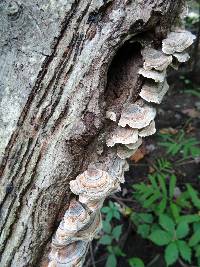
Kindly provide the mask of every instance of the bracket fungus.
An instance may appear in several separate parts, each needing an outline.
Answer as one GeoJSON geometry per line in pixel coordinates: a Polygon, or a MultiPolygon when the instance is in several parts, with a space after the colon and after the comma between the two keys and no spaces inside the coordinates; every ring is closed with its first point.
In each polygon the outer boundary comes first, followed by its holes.
{"type": "Polygon", "coordinates": [[[184,30],[180,29],[175,32],[170,32],[167,36],[167,38],[162,41],[162,51],[166,54],[173,54],[177,52],[179,53],[184,51],[185,50],[190,46],[191,46],[196,37],[191,32],[184,30]]]}
{"type": "MultiPolygon", "coordinates": [[[[94,160],[94,162],[90,163],[88,169],[76,177],[76,179],[70,182],[70,188],[73,193],[79,196],[79,200],[72,199],[68,208],[52,240],[52,247],[49,256],[50,261],[48,267],[79,267],[83,266],[85,256],[88,250],[89,243],[101,229],[101,219],[100,208],[102,207],[104,199],[109,195],[120,190],[120,183],[124,183],[124,172],[128,170],[128,162],[125,160],[134,154],[142,143],[142,138],[154,134],[156,130],[154,119],[156,115],[156,109],[146,102],[153,102],[159,104],[162,100],[169,87],[166,80],[166,67],[173,64],[172,55],[180,62],[185,62],[190,57],[184,50],[190,46],[195,38],[195,36],[189,32],[184,30],[177,30],[179,31],[169,33],[167,37],[162,43],[162,51],[149,47],[149,42],[142,52],[144,62],[143,68],[139,69],[138,73],[147,78],[139,94],[141,98],[134,103],[124,103],[124,107],[121,114],[110,111],[106,111],[106,117],[113,121],[112,126],[114,129],[110,134],[106,141],[107,147],[107,152],[106,157],[100,160],[94,160]],[[121,116],[117,125],[117,120],[119,115],[121,116]]],[[[100,143],[102,147],[102,139],[100,143]]]]}
{"type": "Polygon", "coordinates": [[[139,147],[142,143],[142,138],[139,138],[137,142],[135,143],[126,145],[126,147],[132,150],[138,149],[139,147]]]}
{"type": "Polygon", "coordinates": [[[190,58],[189,54],[187,52],[183,53],[185,52],[181,53],[177,53],[179,52],[173,54],[173,55],[178,61],[178,62],[182,63],[188,61],[190,58]]]}
{"type": "Polygon", "coordinates": [[[90,216],[87,210],[82,206],[80,202],[79,202],[74,199],[72,199],[70,203],[69,207],[65,213],[63,220],[63,226],[65,229],[67,231],[72,233],[77,231],[84,227],[90,220],[90,216]]]}
{"type": "Polygon", "coordinates": [[[159,104],[161,103],[164,96],[168,90],[169,88],[169,86],[165,78],[165,80],[163,83],[159,83],[149,82],[149,81],[144,84],[139,95],[145,100],[148,102],[153,102],[159,104]]]}
{"type": "Polygon", "coordinates": [[[149,47],[147,47],[142,50],[142,53],[144,61],[143,67],[145,71],[154,69],[158,71],[163,71],[171,64],[172,60],[172,57],[173,56],[164,54],[163,52],[149,47]]]}
{"type": "Polygon", "coordinates": [[[138,130],[136,129],[129,128],[117,127],[110,135],[106,143],[108,147],[111,147],[115,145],[116,144],[128,144],[137,142],[138,138],[138,130]]]}
{"type": "Polygon", "coordinates": [[[150,79],[151,79],[158,83],[162,83],[165,79],[166,75],[166,70],[161,71],[151,70],[147,70],[143,68],[142,68],[140,69],[139,69],[138,73],[144,77],[150,79]]]}
{"type": "Polygon", "coordinates": [[[119,158],[124,159],[130,158],[137,150],[139,148],[131,149],[130,149],[126,146],[118,146],[117,149],[117,154],[119,158]]]}
{"type": "Polygon", "coordinates": [[[95,237],[100,230],[102,226],[101,221],[101,215],[99,211],[91,218],[91,219],[88,223],[87,225],[86,225],[81,229],[73,234],[67,231],[64,224],[61,222],[57,231],[52,241],[53,244],[58,245],[62,245],[64,246],[69,244],[73,242],[81,240],[89,242],[90,241],[95,237]]]}
{"type": "Polygon", "coordinates": [[[115,122],[116,122],[117,118],[117,116],[115,112],[113,111],[107,111],[106,114],[106,118],[111,120],[115,122]]]}
{"type": "Polygon", "coordinates": [[[151,121],[151,123],[140,131],[139,134],[140,137],[145,137],[155,134],[156,130],[155,125],[155,121],[153,121],[155,120],[151,121]]]}
{"type": "Polygon", "coordinates": [[[48,267],[64,267],[62,266],[72,267],[76,266],[77,267],[81,267],[84,261],[88,248],[88,242],[82,241],[77,241],[79,242],[74,242],[70,244],[67,246],[56,246],[52,244],[51,252],[50,252],[49,256],[50,262],[48,267]]]}
{"type": "Polygon", "coordinates": [[[102,199],[104,198],[113,192],[120,190],[118,183],[105,171],[91,167],[83,173],[77,176],[76,180],[72,180],[70,183],[70,188],[73,193],[79,195],[79,198],[80,202],[84,200],[83,204],[87,200],[91,200],[102,199]]]}
{"type": "Polygon", "coordinates": [[[121,159],[118,157],[116,157],[116,158],[113,162],[108,171],[108,172],[113,178],[114,179],[119,179],[117,180],[121,183],[124,183],[125,181],[124,176],[124,172],[128,171],[129,169],[129,165],[126,160],[122,159],[121,159]]]}
{"type": "Polygon", "coordinates": [[[130,104],[126,105],[126,106],[122,112],[121,117],[118,124],[123,127],[124,127],[127,125],[128,125],[132,128],[136,129],[140,129],[145,127],[154,119],[156,115],[156,111],[155,108],[152,107],[145,103],[144,101],[140,100],[138,102],[137,100],[134,104],[130,104]]]}

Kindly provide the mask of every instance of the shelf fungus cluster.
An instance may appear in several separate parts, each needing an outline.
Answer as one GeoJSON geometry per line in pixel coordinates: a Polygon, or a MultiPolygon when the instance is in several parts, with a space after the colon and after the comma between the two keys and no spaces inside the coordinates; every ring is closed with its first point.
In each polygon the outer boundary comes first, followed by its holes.
{"type": "Polygon", "coordinates": [[[126,159],[133,155],[142,143],[142,138],[146,137],[155,133],[155,122],[156,110],[152,103],[159,104],[162,100],[169,87],[166,80],[166,73],[167,67],[173,64],[174,59],[180,62],[186,61],[189,57],[185,50],[190,46],[195,38],[191,33],[184,30],[178,30],[168,34],[166,38],[162,42],[162,48],[156,49],[149,45],[143,48],[142,52],[143,60],[143,68],[139,69],[138,73],[144,77],[144,82],[140,91],[139,97],[135,103],[129,102],[124,103],[119,119],[113,114],[107,112],[107,118],[112,122],[112,126],[106,135],[106,155],[111,154],[110,161],[105,160],[91,163],[86,171],[77,176],[76,179],[70,182],[70,188],[73,193],[77,195],[78,199],[72,199],[68,208],[56,232],[53,237],[49,257],[49,267],[73,267],[82,266],[91,240],[97,235],[101,228],[101,217],[100,210],[106,197],[120,190],[120,183],[124,183],[124,172],[128,170],[128,164],[126,159]]]}

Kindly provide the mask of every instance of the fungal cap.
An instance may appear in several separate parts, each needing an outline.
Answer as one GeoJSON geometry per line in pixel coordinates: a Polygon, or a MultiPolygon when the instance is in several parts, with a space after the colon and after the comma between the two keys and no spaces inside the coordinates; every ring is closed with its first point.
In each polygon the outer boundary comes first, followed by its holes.
{"type": "Polygon", "coordinates": [[[137,129],[125,128],[121,127],[117,127],[114,131],[110,136],[106,143],[108,147],[111,147],[115,145],[116,144],[126,144],[133,143],[137,142],[138,138],[138,131],[137,129]]]}
{"type": "Polygon", "coordinates": [[[63,221],[63,226],[67,232],[75,232],[79,230],[85,226],[89,221],[90,220],[90,216],[83,206],[82,206],[80,202],[79,202],[74,199],[72,199],[70,203],[69,207],[64,216],[63,221]]]}
{"type": "Polygon", "coordinates": [[[60,224],[59,228],[58,228],[55,236],[52,241],[52,242],[54,245],[65,246],[73,242],[80,241],[84,241],[88,242],[92,240],[97,234],[100,230],[102,226],[101,221],[101,216],[100,212],[97,212],[90,221],[85,227],[73,234],[68,233],[65,229],[62,223],[60,224]]]}
{"type": "Polygon", "coordinates": [[[143,86],[139,95],[145,100],[148,102],[153,102],[159,104],[160,104],[164,96],[168,90],[169,88],[169,86],[166,80],[163,83],[159,84],[151,82],[146,82],[143,86]]]}
{"type": "Polygon", "coordinates": [[[149,136],[155,134],[156,130],[155,126],[155,122],[154,119],[151,123],[140,131],[139,134],[140,137],[144,137],[149,136]]]}
{"type": "Polygon", "coordinates": [[[181,63],[183,63],[189,60],[190,58],[189,54],[187,53],[177,53],[179,52],[173,54],[173,56],[181,63]]]}
{"type": "Polygon", "coordinates": [[[117,116],[115,112],[111,111],[107,111],[106,114],[106,118],[111,120],[115,122],[116,122],[117,118],[117,116]]]}
{"type": "Polygon", "coordinates": [[[100,210],[103,205],[104,199],[98,200],[90,200],[86,197],[82,195],[79,196],[79,201],[87,206],[87,207],[90,211],[95,212],[99,210],[100,210]]]}
{"type": "Polygon", "coordinates": [[[126,145],[127,148],[131,150],[134,150],[139,148],[139,147],[142,143],[142,138],[139,138],[137,142],[132,144],[126,145]]]}
{"type": "Polygon", "coordinates": [[[140,100],[132,104],[128,104],[124,109],[122,112],[121,117],[118,124],[123,127],[124,127],[127,125],[131,126],[129,127],[140,129],[145,127],[155,118],[156,112],[155,108],[152,107],[147,104],[144,103],[144,101],[140,100]]]}
{"type": "Polygon", "coordinates": [[[122,159],[126,159],[131,157],[137,150],[137,148],[135,149],[130,149],[125,146],[118,146],[117,149],[117,155],[122,159]]]}
{"type": "Polygon", "coordinates": [[[171,55],[167,55],[165,54],[161,51],[148,47],[147,47],[143,49],[142,53],[144,60],[143,68],[146,70],[150,70],[154,69],[159,71],[163,71],[169,66],[172,61],[172,57],[171,55]]]}
{"type": "Polygon", "coordinates": [[[110,167],[108,171],[109,173],[113,178],[114,179],[119,179],[117,180],[121,183],[124,183],[125,181],[124,176],[124,172],[129,170],[129,165],[126,160],[122,159],[121,160],[118,156],[114,161],[110,167]]]}
{"type": "Polygon", "coordinates": [[[182,52],[190,46],[193,42],[196,37],[190,32],[185,30],[179,29],[178,31],[174,32],[170,32],[167,36],[167,38],[162,41],[162,51],[166,54],[173,54],[176,52],[182,52]]]}
{"type": "Polygon", "coordinates": [[[140,68],[138,72],[141,75],[146,78],[154,80],[156,82],[162,83],[165,79],[166,75],[166,70],[162,71],[151,70],[147,70],[143,68],[140,68]]]}
{"type": "Polygon", "coordinates": [[[52,244],[51,251],[49,255],[50,262],[51,261],[53,261],[57,263],[57,267],[66,266],[72,267],[73,266],[79,266],[78,264],[82,257],[84,257],[84,256],[88,249],[88,243],[84,241],[77,241],[79,242],[74,242],[70,244],[67,246],[56,246],[52,244]]]}
{"type": "Polygon", "coordinates": [[[90,167],[90,168],[81,174],[76,177],[76,180],[71,181],[70,184],[71,191],[75,194],[79,195],[83,197],[88,198],[88,200],[93,200],[105,198],[108,195],[115,191],[119,190],[119,187],[108,173],[99,169],[92,167],[90,167]]]}

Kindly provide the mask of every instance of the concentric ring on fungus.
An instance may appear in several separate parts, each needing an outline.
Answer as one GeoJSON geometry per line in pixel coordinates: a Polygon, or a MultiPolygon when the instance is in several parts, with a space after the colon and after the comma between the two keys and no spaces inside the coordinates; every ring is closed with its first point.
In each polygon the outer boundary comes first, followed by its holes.
{"type": "Polygon", "coordinates": [[[127,128],[119,127],[118,127],[114,130],[115,131],[110,133],[110,137],[108,139],[106,143],[108,147],[111,147],[115,145],[116,144],[128,144],[137,142],[138,138],[138,129],[127,128]]]}
{"type": "Polygon", "coordinates": [[[66,246],[71,243],[80,240],[88,242],[92,240],[97,234],[100,230],[102,225],[101,220],[101,215],[99,211],[93,216],[92,215],[91,221],[81,229],[74,234],[70,233],[71,232],[66,231],[65,227],[62,222],[60,224],[54,237],[53,238],[53,244],[56,245],[62,246],[66,246]]]}
{"type": "Polygon", "coordinates": [[[104,198],[108,195],[115,191],[119,189],[119,187],[110,175],[105,171],[100,170],[95,168],[90,168],[84,172],[76,177],[76,180],[74,180],[70,181],[70,185],[71,191],[75,194],[79,195],[80,197],[83,196],[84,198],[88,198],[88,200],[92,200],[104,198]]]}
{"type": "Polygon", "coordinates": [[[70,203],[69,207],[65,213],[63,220],[63,226],[65,229],[67,231],[72,233],[77,231],[84,227],[90,220],[90,216],[86,210],[81,204],[80,202],[76,201],[76,199],[72,199],[70,202],[70,203]]]}
{"type": "Polygon", "coordinates": [[[132,128],[140,129],[145,127],[150,124],[150,122],[154,119],[156,115],[156,111],[155,108],[152,107],[141,100],[140,100],[132,104],[128,104],[124,109],[122,112],[121,117],[118,124],[123,127],[124,127],[127,125],[128,125],[132,128]]]}
{"type": "Polygon", "coordinates": [[[166,54],[173,54],[177,52],[182,52],[192,45],[193,42],[196,37],[190,31],[180,29],[174,32],[170,32],[167,36],[167,38],[162,41],[162,51],[166,54]]]}
{"type": "Polygon", "coordinates": [[[88,242],[82,241],[76,241],[78,242],[74,242],[66,246],[56,246],[52,244],[51,253],[50,251],[49,257],[50,261],[55,262],[56,262],[56,267],[60,267],[69,266],[67,267],[82,266],[80,265],[88,249],[88,242]]]}

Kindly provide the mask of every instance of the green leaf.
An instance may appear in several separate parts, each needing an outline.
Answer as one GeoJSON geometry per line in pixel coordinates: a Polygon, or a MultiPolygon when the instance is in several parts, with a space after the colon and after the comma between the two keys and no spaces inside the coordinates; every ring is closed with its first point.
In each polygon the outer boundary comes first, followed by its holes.
{"type": "Polygon", "coordinates": [[[189,226],[186,222],[183,222],[179,223],[176,231],[176,235],[178,239],[181,239],[187,236],[189,232],[189,226]]]}
{"type": "Polygon", "coordinates": [[[192,251],[191,249],[186,242],[182,240],[178,240],[177,243],[178,248],[181,256],[184,260],[190,263],[191,261],[192,251]]]}
{"type": "Polygon", "coordinates": [[[118,241],[122,232],[122,225],[119,225],[115,227],[114,228],[112,231],[112,236],[116,239],[114,240],[118,241]]]}
{"type": "Polygon", "coordinates": [[[170,203],[170,209],[173,216],[176,222],[177,220],[180,216],[179,211],[180,213],[180,208],[175,204],[174,203],[170,203]]]}
{"type": "Polygon", "coordinates": [[[114,217],[119,220],[120,220],[120,214],[118,210],[115,210],[113,213],[113,217],[114,217]]]}
{"type": "Polygon", "coordinates": [[[150,225],[146,224],[141,224],[143,225],[139,225],[137,229],[137,233],[141,235],[143,238],[147,238],[149,234],[150,230],[150,225]]]}
{"type": "Polygon", "coordinates": [[[174,194],[176,183],[176,177],[177,176],[173,175],[170,177],[169,188],[169,196],[171,200],[174,196],[174,194]]]}
{"type": "Polygon", "coordinates": [[[168,266],[171,265],[177,261],[179,254],[179,252],[177,246],[175,242],[171,243],[165,248],[165,260],[168,266]]]}
{"type": "Polygon", "coordinates": [[[195,255],[196,257],[200,257],[200,245],[197,245],[195,248],[195,255]]]}
{"type": "Polygon", "coordinates": [[[191,198],[193,205],[198,209],[200,209],[200,199],[199,199],[197,191],[189,184],[185,185],[187,186],[187,189],[191,198]]]}
{"type": "Polygon", "coordinates": [[[140,258],[134,257],[132,258],[131,258],[128,260],[129,266],[134,267],[145,267],[144,263],[143,262],[140,258]]]}
{"type": "Polygon", "coordinates": [[[109,205],[111,209],[112,209],[116,208],[115,204],[111,201],[109,201],[109,205]]]}
{"type": "Polygon", "coordinates": [[[102,213],[108,213],[110,210],[110,208],[108,207],[103,207],[101,210],[102,213]]]}
{"type": "Polygon", "coordinates": [[[115,255],[114,254],[110,254],[107,259],[106,263],[106,267],[116,267],[117,265],[117,260],[115,255]]]}
{"type": "Polygon", "coordinates": [[[121,249],[119,246],[114,246],[113,249],[114,254],[117,256],[125,257],[126,255],[121,249]]]}
{"type": "Polygon", "coordinates": [[[113,212],[111,211],[107,213],[106,217],[106,221],[110,222],[112,220],[113,216],[113,212]]]}
{"type": "Polygon", "coordinates": [[[188,223],[199,222],[200,220],[200,216],[196,214],[192,215],[184,215],[179,217],[177,221],[180,222],[184,222],[188,223]]]}
{"type": "Polygon", "coordinates": [[[156,215],[157,213],[158,215],[163,213],[165,211],[167,204],[167,199],[165,196],[161,201],[155,208],[156,215]]]}
{"type": "Polygon", "coordinates": [[[159,217],[159,224],[167,231],[171,233],[173,233],[175,229],[175,225],[172,219],[166,214],[161,214],[159,217]]]}
{"type": "Polygon", "coordinates": [[[110,245],[112,242],[112,237],[108,235],[105,235],[101,237],[99,241],[100,244],[106,245],[110,245]]]}
{"type": "Polygon", "coordinates": [[[111,225],[109,221],[102,221],[103,227],[103,231],[109,234],[111,233],[111,229],[112,229],[111,225]]]}
{"type": "Polygon", "coordinates": [[[153,194],[151,197],[143,202],[143,207],[146,208],[150,207],[154,202],[160,198],[160,196],[156,194],[153,194]]]}
{"type": "Polygon", "coordinates": [[[161,230],[156,230],[152,232],[148,238],[154,243],[159,246],[161,246],[169,244],[171,240],[171,237],[169,233],[165,231],[161,230]]]}
{"type": "Polygon", "coordinates": [[[200,229],[198,230],[193,234],[189,240],[189,246],[192,247],[198,244],[200,240],[200,229]]]}
{"type": "Polygon", "coordinates": [[[139,213],[138,215],[141,220],[141,222],[147,223],[151,224],[153,221],[153,215],[149,213],[139,213]]]}

